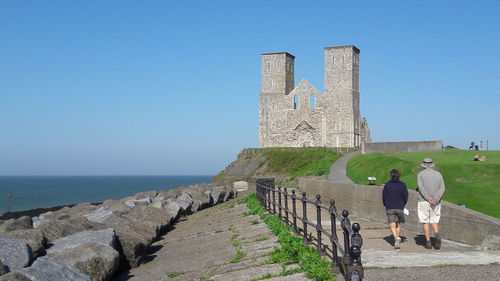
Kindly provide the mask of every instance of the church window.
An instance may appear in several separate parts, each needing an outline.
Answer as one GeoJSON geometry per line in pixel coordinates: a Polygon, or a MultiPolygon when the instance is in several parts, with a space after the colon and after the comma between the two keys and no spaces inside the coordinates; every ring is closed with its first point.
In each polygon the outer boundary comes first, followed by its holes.
{"type": "Polygon", "coordinates": [[[271,63],[269,62],[267,62],[267,71],[270,72],[271,68],[271,63]]]}
{"type": "Polygon", "coordinates": [[[316,106],[316,98],[314,94],[310,96],[310,110],[315,110],[316,106]]]}
{"type": "Polygon", "coordinates": [[[275,86],[276,82],[275,84],[275,80],[272,80],[272,86],[275,86]]]}
{"type": "Polygon", "coordinates": [[[294,98],[294,109],[300,109],[299,96],[295,95],[294,98]]]}

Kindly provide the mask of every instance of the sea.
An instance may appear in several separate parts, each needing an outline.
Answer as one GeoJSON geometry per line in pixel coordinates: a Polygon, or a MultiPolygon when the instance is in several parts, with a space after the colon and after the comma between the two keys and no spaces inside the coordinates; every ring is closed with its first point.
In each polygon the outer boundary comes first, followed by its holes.
{"type": "Polygon", "coordinates": [[[85,202],[94,203],[99,203],[109,199],[119,199],[133,195],[139,192],[154,190],[160,191],[198,183],[210,182],[213,176],[201,175],[195,175],[193,176],[0,176],[0,215],[7,212],[12,212],[40,208],[44,208],[81,203],[85,202]]]}

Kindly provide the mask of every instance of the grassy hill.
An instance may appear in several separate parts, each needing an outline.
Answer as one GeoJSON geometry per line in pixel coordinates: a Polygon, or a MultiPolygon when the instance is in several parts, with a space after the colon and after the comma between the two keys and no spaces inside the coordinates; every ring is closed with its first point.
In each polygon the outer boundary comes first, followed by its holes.
{"type": "Polygon", "coordinates": [[[279,180],[286,182],[293,182],[298,176],[320,176],[329,174],[331,164],[341,155],[336,153],[334,149],[328,148],[252,148],[245,149],[238,155],[237,159],[224,170],[214,177],[213,182],[226,183],[241,180],[246,180],[255,176],[275,176],[279,180]]]}
{"type": "Polygon", "coordinates": [[[347,172],[348,176],[355,182],[359,184],[367,184],[367,176],[377,176],[377,185],[389,180],[389,170],[398,168],[402,173],[402,179],[410,189],[416,190],[416,175],[421,170],[420,163],[426,157],[432,158],[436,164],[436,169],[442,173],[445,181],[446,189],[444,200],[458,204],[466,204],[470,208],[500,219],[500,208],[499,204],[500,198],[500,151],[469,151],[454,149],[447,149],[439,151],[412,153],[370,154],[357,156],[348,161],[347,172]],[[475,154],[485,155],[488,160],[487,162],[480,162],[472,161],[475,154]]]}

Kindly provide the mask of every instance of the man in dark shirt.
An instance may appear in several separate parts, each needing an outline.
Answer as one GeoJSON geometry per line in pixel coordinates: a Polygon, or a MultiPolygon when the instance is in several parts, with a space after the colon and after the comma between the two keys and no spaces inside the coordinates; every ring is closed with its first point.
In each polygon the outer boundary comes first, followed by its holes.
{"type": "Polygon", "coordinates": [[[400,236],[401,232],[401,224],[405,222],[404,214],[403,211],[408,200],[408,191],[405,183],[399,180],[401,175],[400,171],[394,169],[390,171],[391,180],[384,185],[382,196],[383,204],[385,207],[389,225],[390,225],[391,231],[395,241],[394,246],[395,250],[400,248],[401,238],[400,236]]]}

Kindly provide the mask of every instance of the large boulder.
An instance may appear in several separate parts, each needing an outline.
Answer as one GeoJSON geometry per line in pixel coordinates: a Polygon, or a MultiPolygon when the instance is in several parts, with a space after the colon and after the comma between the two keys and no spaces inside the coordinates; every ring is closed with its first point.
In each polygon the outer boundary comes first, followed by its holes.
{"type": "Polygon", "coordinates": [[[113,229],[105,229],[97,231],[85,231],[69,236],[61,238],[53,242],[53,246],[47,250],[47,255],[56,259],[68,265],[72,266],[89,275],[93,281],[98,281],[109,280],[113,276],[119,265],[119,254],[115,249],[115,235],[113,229]]]}
{"type": "Polygon", "coordinates": [[[34,258],[41,256],[45,254],[45,249],[47,242],[47,240],[41,231],[37,229],[26,229],[22,230],[18,230],[5,233],[4,235],[13,238],[25,241],[31,249],[33,254],[34,258]]]}
{"type": "Polygon", "coordinates": [[[3,264],[1,260],[0,261],[0,276],[5,274],[7,273],[7,269],[6,268],[3,264]]]}
{"type": "Polygon", "coordinates": [[[210,195],[213,199],[214,204],[216,204],[223,203],[225,199],[227,190],[227,187],[225,186],[213,186],[211,190],[210,195]]]}
{"type": "Polygon", "coordinates": [[[191,212],[191,207],[193,204],[193,200],[189,194],[185,193],[182,194],[173,201],[177,202],[180,205],[182,214],[190,214],[191,212]]]}
{"type": "Polygon", "coordinates": [[[49,257],[45,256],[39,258],[33,263],[31,267],[21,269],[19,272],[29,277],[33,281],[54,281],[58,280],[85,281],[91,281],[91,278],[87,275],[81,272],[73,267],[66,264],[56,259],[49,257]]]}
{"type": "Polygon", "coordinates": [[[33,223],[31,218],[27,216],[24,216],[17,219],[10,219],[3,222],[4,223],[0,225],[0,233],[4,233],[19,230],[32,229],[33,227],[33,223]]]}
{"type": "Polygon", "coordinates": [[[106,227],[114,229],[118,242],[118,247],[122,252],[125,260],[123,262],[133,268],[138,266],[143,258],[147,255],[147,248],[152,244],[152,239],[148,239],[149,234],[144,230],[142,225],[139,225],[119,213],[115,213],[101,222],[106,227]]]}
{"type": "Polygon", "coordinates": [[[7,271],[16,271],[23,268],[27,266],[31,263],[32,259],[32,254],[31,250],[28,245],[24,241],[17,239],[11,238],[0,234],[0,260],[6,268],[7,271]]]}
{"type": "Polygon", "coordinates": [[[67,219],[62,219],[48,222],[40,225],[38,228],[42,232],[49,242],[51,242],[60,238],[63,237],[87,230],[94,230],[103,229],[102,225],[100,225],[90,221],[82,216],[77,217],[71,217],[67,219]]]}
{"type": "Polygon", "coordinates": [[[10,272],[12,273],[8,273],[5,275],[0,276],[0,281],[32,281],[29,277],[25,275],[18,272],[10,272]]]}
{"type": "Polygon", "coordinates": [[[168,199],[165,204],[165,210],[166,214],[174,220],[177,219],[180,215],[181,205],[178,203],[169,199],[168,199]]]}

